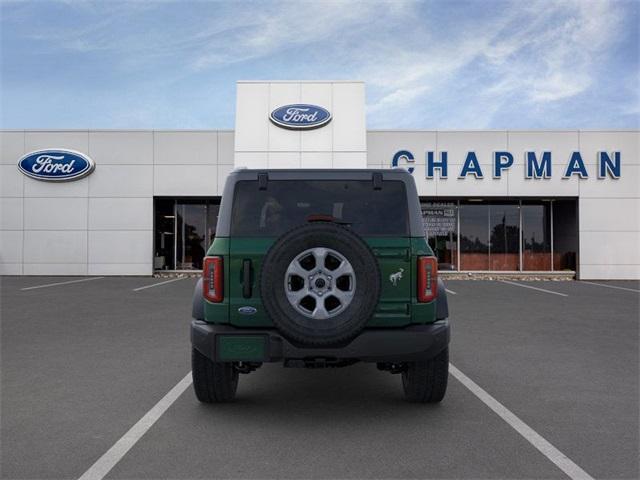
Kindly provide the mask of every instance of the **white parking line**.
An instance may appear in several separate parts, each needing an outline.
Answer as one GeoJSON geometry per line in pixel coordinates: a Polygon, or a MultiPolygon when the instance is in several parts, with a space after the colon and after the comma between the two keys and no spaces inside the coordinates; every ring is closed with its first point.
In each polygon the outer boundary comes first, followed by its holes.
{"type": "MultiPolygon", "coordinates": [[[[498,401],[453,365],[450,363],[450,373],[454,377],[533,446],[537,449],[573,480],[595,480],[590,475],[498,401]]],[[[191,371],[181,380],[161,399],[81,476],[78,480],[102,480],[184,392],[192,383],[191,371]]]]}
{"type": "Polygon", "coordinates": [[[161,282],[144,286],[133,289],[133,291],[139,291],[150,288],[170,283],[182,280],[187,277],[180,277],[178,278],[177,278],[161,282]]]}
{"type": "Polygon", "coordinates": [[[41,285],[33,286],[29,287],[21,288],[22,291],[44,288],[56,286],[83,282],[101,279],[105,277],[92,277],[88,278],[83,278],[83,279],[67,281],[41,285]]]}
{"type": "Polygon", "coordinates": [[[457,293],[449,289],[446,289],[445,287],[446,292],[451,294],[453,295],[457,295],[457,293]]]}
{"type": "Polygon", "coordinates": [[[580,283],[584,283],[599,286],[616,289],[624,290],[629,291],[636,292],[640,293],[640,290],[623,287],[612,285],[603,284],[594,282],[586,281],[580,281],[580,283]]]}
{"type": "Polygon", "coordinates": [[[140,439],[181,395],[192,383],[191,371],[160,400],[106,452],[78,479],[81,480],[102,480],[110,471],[140,439]]]}
{"type": "Polygon", "coordinates": [[[450,363],[450,374],[461,383],[494,412],[522,436],[526,440],[537,449],[573,480],[594,480],[590,475],[549,442],[493,397],[454,366],[450,363]]]}
{"type": "Polygon", "coordinates": [[[547,293],[561,296],[566,297],[570,296],[569,295],[562,293],[557,292],[536,287],[522,284],[510,281],[504,280],[499,280],[503,283],[507,283],[508,284],[531,289],[547,293]]]}

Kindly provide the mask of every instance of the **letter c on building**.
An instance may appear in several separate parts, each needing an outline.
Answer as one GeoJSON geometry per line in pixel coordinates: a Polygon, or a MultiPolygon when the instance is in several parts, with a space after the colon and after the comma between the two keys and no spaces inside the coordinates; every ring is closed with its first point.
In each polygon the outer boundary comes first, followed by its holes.
{"type": "MultiPolygon", "coordinates": [[[[415,160],[413,155],[410,151],[402,150],[395,153],[392,160],[392,167],[398,167],[401,159],[408,163],[413,163],[415,160]]],[[[408,172],[412,174],[414,170],[414,167],[409,167],[408,172]]]]}

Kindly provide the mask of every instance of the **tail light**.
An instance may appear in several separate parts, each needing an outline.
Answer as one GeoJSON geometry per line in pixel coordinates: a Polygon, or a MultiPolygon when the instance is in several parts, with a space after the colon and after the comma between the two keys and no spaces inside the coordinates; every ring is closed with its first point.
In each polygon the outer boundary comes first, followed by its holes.
{"type": "Polygon", "coordinates": [[[417,271],[418,275],[417,282],[417,302],[426,303],[433,301],[437,294],[437,259],[434,257],[418,257],[418,266],[417,271]]]}
{"type": "Polygon", "coordinates": [[[218,256],[212,257],[205,257],[204,261],[203,276],[203,294],[205,299],[211,302],[218,303],[222,302],[224,297],[223,287],[223,258],[218,256]]]}

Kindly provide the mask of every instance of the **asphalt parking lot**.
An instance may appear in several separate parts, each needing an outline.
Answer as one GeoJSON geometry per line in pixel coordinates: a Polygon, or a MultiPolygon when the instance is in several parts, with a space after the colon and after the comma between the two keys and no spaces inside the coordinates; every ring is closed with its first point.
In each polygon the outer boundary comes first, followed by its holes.
{"type": "Polygon", "coordinates": [[[452,328],[451,361],[457,371],[480,389],[480,394],[452,374],[445,402],[437,406],[413,405],[403,401],[399,377],[377,371],[375,365],[361,364],[342,369],[304,370],[267,365],[240,380],[237,403],[209,406],[197,402],[190,387],[176,398],[129,450],[119,451],[113,446],[190,372],[189,322],[191,293],[196,279],[41,277],[5,277],[1,278],[1,408],[2,478],[79,478],[109,452],[114,465],[105,478],[555,478],[580,477],[582,471],[594,478],[639,478],[639,282],[544,282],[448,281],[452,328]],[[514,417],[490,409],[483,391],[514,417]],[[556,449],[545,453],[535,446],[540,437],[556,449]],[[578,468],[567,473],[557,466],[565,458],[578,468]]]}

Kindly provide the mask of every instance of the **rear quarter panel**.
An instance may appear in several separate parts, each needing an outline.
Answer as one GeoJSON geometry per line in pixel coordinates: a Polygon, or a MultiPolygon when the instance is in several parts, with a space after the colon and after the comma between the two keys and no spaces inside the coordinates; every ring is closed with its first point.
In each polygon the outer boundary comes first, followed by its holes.
{"type": "Polygon", "coordinates": [[[371,248],[378,261],[381,277],[381,286],[380,299],[375,313],[367,325],[371,327],[385,327],[402,326],[411,323],[412,269],[416,267],[411,263],[411,240],[407,237],[370,237],[365,239],[371,248]]]}

